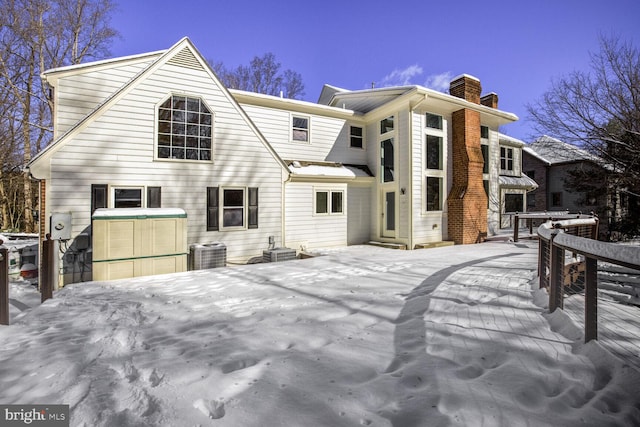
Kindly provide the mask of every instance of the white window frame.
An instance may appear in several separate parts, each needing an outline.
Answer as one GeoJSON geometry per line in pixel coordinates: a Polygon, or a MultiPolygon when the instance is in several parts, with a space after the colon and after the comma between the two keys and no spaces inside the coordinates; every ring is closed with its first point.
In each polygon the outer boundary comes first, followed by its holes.
{"type": "Polygon", "coordinates": [[[349,147],[350,149],[359,150],[365,150],[365,127],[360,125],[352,124],[348,124],[349,129],[348,136],[348,141],[349,147]],[[361,147],[356,147],[351,144],[353,136],[351,132],[353,128],[357,128],[361,129],[361,135],[359,136],[355,136],[356,138],[360,138],[361,142],[361,147]]]}
{"type": "Polygon", "coordinates": [[[296,143],[307,144],[311,143],[311,116],[298,114],[290,114],[290,141],[296,143]],[[294,123],[295,119],[303,119],[307,121],[307,129],[294,127],[294,123]],[[306,140],[295,139],[295,131],[305,130],[307,134],[306,140]]]}
{"type": "Polygon", "coordinates": [[[221,186],[219,196],[219,230],[243,230],[247,229],[248,200],[248,192],[247,187],[237,186],[221,186]],[[241,207],[237,206],[225,206],[225,191],[236,191],[240,189],[243,193],[242,216],[242,225],[233,225],[225,226],[225,211],[228,209],[237,209],[241,207]]]}
{"type": "Polygon", "coordinates": [[[436,171],[442,171],[444,167],[444,158],[443,154],[444,150],[444,140],[443,136],[439,135],[432,134],[428,132],[425,136],[425,167],[429,172],[436,171]],[[438,163],[438,168],[428,168],[428,145],[429,137],[438,138],[439,143],[438,152],[439,156],[438,163]]]}
{"type": "Polygon", "coordinates": [[[112,185],[114,186],[109,186],[109,206],[116,208],[116,190],[140,190],[141,196],[141,208],[146,208],[146,186],[116,185],[112,185]]]}
{"type": "Polygon", "coordinates": [[[424,208],[424,212],[428,214],[436,212],[439,213],[443,212],[444,198],[443,194],[444,188],[444,177],[440,176],[428,175],[424,177],[424,184],[425,188],[424,193],[425,194],[424,201],[425,199],[424,208]],[[428,192],[429,188],[427,184],[427,179],[437,179],[439,182],[439,202],[438,200],[439,205],[439,209],[428,210],[428,192]]]}
{"type": "Polygon", "coordinates": [[[500,167],[501,171],[508,172],[513,172],[515,169],[515,148],[506,146],[500,146],[500,167]],[[511,168],[509,168],[509,162],[511,162],[511,168]],[[503,161],[505,166],[503,169],[503,161]],[[503,154],[503,148],[504,150],[504,157],[503,154]],[[512,155],[509,157],[509,153],[512,155]]]}
{"type": "Polygon", "coordinates": [[[425,125],[424,127],[430,131],[442,131],[444,127],[445,123],[444,117],[442,115],[434,113],[428,112],[427,111],[424,115],[425,125]],[[428,126],[428,116],[432,116],[437,117],[441,120],[439,120],[440,127],[432,127],[428,126]]]}
{"type": "Polygon", "coordinates": [[[345,215],[345,191],[341,190],[326,188],[314,188],[313,197],[313,212],[314,216],[336,216],[345,215]],[[318,193],[327,193],[327,212],[318,212],[318,206],[317,201],[318,193]],[[341,197],[340,212],[334,212],[333,199],[333,194],[340,193],[341,197]]]}
{"type": "Polygon", "coordinates": [[[488,126],[482,125],[481,126],[481,133],[480,131],[481,136],[481,140],[486,140],[488,141],[490,137],[490,128],[488,126]],[[487,130],[487,136],[485,137],[482,136],[482,130],[485,129],[487,130]]]}
{"type": "Polygon", "coordinates": [[[424,121],[423,154],[422,158],[423,165],[422,196],[423,200],[421,214],[426,215],[436,214],[441,215],[444,209],[446,194],[443,194],[446,188],[446,171],[447,167],[446,163],[447,155],[447,135],[446,131],[447,123],[443,115],[428,112],[422,115],[424,121]],[[439,163],[440,169],[427,169],[427,142],[429,136],[438,137],[440,140],[439,152],[440,156],[439,163]],[[428,189],[427,182],[428,178],[435,178],[439,179],[440,188],[439,189],[439,210],[427,210],[428,206],[428,189]],[[441,117],[442,128],[440,129],[427,126],[427,114],[441,117]]]}
{"type": "Polygon", "coordinates": [[[155,105],[154,120],[154,161],[161,161],[195,163],[214,163],[215,128],[215,114],[212,108],[207,103],[203,97],[199,95],[186,93],[169,93],[168,95],[155,105]],[[185,158],[160,157],[158,154],[159,148],[159,142],[160,110],[161,106],[168,100],[175,96],[196,99],[202,102],[209,111],[211,117],[210,134],[210,160],[189,159],[185,158]]]}
{"type": "Polygon", "coordinates": [[[396,116],[395,114],[391,114],[378,122],[378,128],[381,137],[380,140],[388,139],[387,134],[391,134],[395,132],[396,126],[396,116]],[[390,119],[392,120],[393,126],[392,128],[388,130],[386,128],[383,132],[382,127],[382,123],[389,119],[390,119]],[[383,139],[382,136],[386,136],[383,139]]]}

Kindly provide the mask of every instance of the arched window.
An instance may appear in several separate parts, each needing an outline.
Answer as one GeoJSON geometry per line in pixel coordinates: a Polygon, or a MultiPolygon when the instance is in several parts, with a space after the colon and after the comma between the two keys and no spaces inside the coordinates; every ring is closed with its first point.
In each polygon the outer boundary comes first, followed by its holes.
{"type": "Polygon", "coordinates": [[[177,95],[173,95],[159,106],[158,111],[157,144],[157,158],[165,159],[212,161],[212,112],[201,99],[177,95]]]}

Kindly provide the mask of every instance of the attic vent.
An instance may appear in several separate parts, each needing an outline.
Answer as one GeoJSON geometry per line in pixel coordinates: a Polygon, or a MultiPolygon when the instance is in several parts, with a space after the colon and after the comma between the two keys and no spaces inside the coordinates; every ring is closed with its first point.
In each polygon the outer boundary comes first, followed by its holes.
{"type": "Polygon", "coordinates": [[[185,48],[172,57],[168,62],[169,64],[200,70],[204,69],[203,68],[200,62],[196,58],[191,51],[191,50],[185,47],[185,48]]]}

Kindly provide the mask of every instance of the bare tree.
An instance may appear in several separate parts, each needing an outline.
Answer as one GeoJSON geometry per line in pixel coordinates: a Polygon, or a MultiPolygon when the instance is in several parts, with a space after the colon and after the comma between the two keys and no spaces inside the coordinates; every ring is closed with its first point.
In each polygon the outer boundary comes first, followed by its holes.
{"type": "Polygon", "coordinates": [[[536,102],[527,105],[528,112],[534,122],[536,132],[548,134],[567,142],[582,146],[629,176],[631,182],[640,183],[640,51],[630,43],[621,41],[617,38],[600,38],[600,52],[591,55],[591,66],[589,71],[575,71],[566,76],[553,81],[549,90],[536,102]]]}
{"type": "Polygon", "coordinates": [[[277,96],[282,92],[283,96],[293,99],[301,99],[305,93],[301,75],[293,70],[288,69],[283,72],[280,71],[281,65],[276,59],[274,53],[266,53],[261,57],[255,56],[248,66],[241,65],[234,69],[227,69],[222,62],[212,63],[212,67],[225,86],[230,88],[243,90],[277,96]]]}
{"type": "Polygon", "coordinates": [[[590,176],[574,176],[565,185],[570,189],[591,193],[597,192],[610,194],[608,210],[613,217],[612,230],[616,229],[616,222],[623,225],[628,235],[640,232],[640,218],[629,210],[640,201],[640,50],[629,42],[623,41],[616,37],[600,37],[600,52],[591,54],[590,69],[583,71],[575,71],[552,82],[551,87],[540,99],[528,105],[527,109],[537,131],[585,148],[602,160],[598,175],[591,171],[590,176]],[[585,187],[585,180],[591,183],[585,187]]]}
{"type": "MultiPolygon", "coordinates": [[[[12,153],[19,153],[22,166],[30,161],[33,154],[46,146],[52,139],[51,120],[54,100],[48,98],[48,88],[39,75],[47,69],[79,63],[88,59],[99,59],[108,54],[107,47],[117,33],[109,25],[109,15],[114,7],[111,0],[4,0],[0,4],[0,78],[0,98],[10,102],[0,105],[0,116],[12,118],[11,129],[20,131],[5,134],[2,145],[11,148],[12,153]],[[8,113],[8,108],[13,108],[12,112],[8,113]]],[[[22,229],[34,232],[33,210],[34,196],[30,178],[25,174],[23,181],[23,196],[24,203],[22,229]]],[[[16,167],[7,165],[3,164],[3,168],[16,167]]]]}

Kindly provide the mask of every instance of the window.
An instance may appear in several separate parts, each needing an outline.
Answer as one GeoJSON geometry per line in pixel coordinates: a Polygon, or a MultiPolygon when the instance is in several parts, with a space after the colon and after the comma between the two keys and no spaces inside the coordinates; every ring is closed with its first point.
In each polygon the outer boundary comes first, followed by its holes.
{"type": "Polygon", "coordinates": [[[552,193],[551,194],[551,203],[552,207],[558,207],[562,206],[563,202],[562,201],[562,192],[554,192],[552,193]]]}
{"type": "Polygon", "coordinates": [[[505,212],[523,212],[523,194],[505,194],[505,212]]]}
{"type": "Polygon", "coordinates": [[[350,126],[350,147],[353,148],[357,148],[362,149],[363,147],[363,128],[361,127],[354,126],[350,126]]]}
{"type": "Polygon", "coordinates": [[[501,160],[500,158],[501,164],[501,170],[508,171],[513,171],[513,148],[501,147],[500,150],[501,160]]]}
{"type": "Polygon", "coordinates": [[[426,127],[429,128],[442,130],[443,128],[443,123],[442,116],[434,114],[428,113],[426,113],[426,127]]]}
{"type": "Polygon", "coordinates": [[[139,208],[143,207],[142,188],[113,188],[113,208],[139,208]]]}
{"type": "Polygon", "coordinates": [[[182,96],[173,95],[161,104],[158,109],[157,150],[157,157],[161,159],[171,159],[205,161],[212,161],[212,113],[201,99],[182,96]]]}
{"type": "Polygon", "coordinates": [[[380,133],[381,135],[394,130],[394,116],[390,116],[380,121],[380,133]]]}
{"type": "Polygon", "coordinates": [[[490,194],[489,180],[485,180],[487,179],[483,180],[483,184],[484,190],[487,196],[487,208],[489,208],[489,192],[490,194]]]}
{"type": "Polygon", "coordinates": [[[485,174],[489,173],[489,146],[485,144],[481,144],[481,149],[484,163],[483,166],[483,174],[485,174]]]}
{"type": "Polygon", "coordinates": [[[244,188],[240,187],[236,188],[207,187],[207,208],[206,219],[207,231],[217,231],[221,228],[250,228],[248,229],[258,228],[258,204],[259,200],[257,187],[244,188]]]}
{"type": "Polygon", "coordinates": [[[110,207],[117,208],[140,208],[144,207],[151,208],[161,208],[161,187],[146,187],[146,192],[144,187],[113,187],[109,188],[108,184],[91,184],[91,213],[100,208],[106,208],[110,207]]]}
{"type": "Polygon", "coordinates": [[[442,199],[441,195],[442,189],[442,181],[443,181],[441,177],[426,177],[426,211],[438,211],[442,210],[442,199]]]}
{"type": "Polygon", "coordinates": [[[489,137],[489,128],[486,126],[481,126],[480,131],[482,140],[483,139],[488,139],[489,137]]]}
{"type": "Polygon", "coordinates": [[[442,170],[442,146],[443,138],[441,137],[430,135],[426,135],[426,169],[442,170]]]}
{"type": "Polygon", "coordinates": [[[244,189],[222,189],[222,224],[223,228],[232,227],[244,227],[245,215],[245,194],[244,189]]]}
{"type": "Polygon", "coordinates": [[[394,182],[394,142],[393,138],[392,138],[381,141],[381,156],[382,182],[394,182]]]}
{"type": "Polygon", "coordinates": [[[309,117],[292,116],[292,140],[302,142],[309,142],[309,117]]]}
{"type": "Polygon", "coordinates": [[[335,215],[343,213],[343,191],[323,190],[316,190],[315,195],[315,213],[319,215],[335,215]]]}

